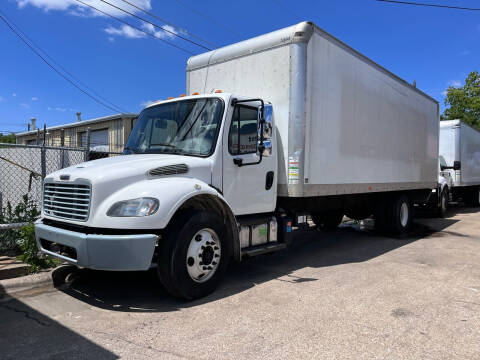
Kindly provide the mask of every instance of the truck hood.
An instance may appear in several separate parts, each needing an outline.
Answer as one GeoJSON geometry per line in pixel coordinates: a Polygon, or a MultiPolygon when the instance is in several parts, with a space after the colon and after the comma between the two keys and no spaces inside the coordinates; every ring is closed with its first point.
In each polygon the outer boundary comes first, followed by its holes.
{"type": "Polygon", "coordinates": [[[125,155],[107,158],[81,163],[55,172],[47,176],[47,179],[58,181],[74,182],[77,180],[87,180],[95,187],[102,184],[107,184],[112,192],[135,181],[163,176],[184,176],[197,178],[208,184],[211,184],[212,163],[210,159],[178,155],[154,154],[137,155],[125,155]],[[187,173],[166,175],[148,175],[151,170],[173,165],[186,165],[188,169],[187,173]]]}
{"type": "MultiPolygon", "coordinates": [[[[144,196],[162,197],[161,205],[169,207],[174,205],[179,199],[177,193],[189,192],[197,189],[191,184],[204,184],[211,185],[213,159],[178,155],[162,154],[135,155],[125,155],[86,162],[54,172],[46,177],[45,182],[59,182],[66,185],[74,183],[81,184],[89,183],[92,190],[90,204],[90,212],[89,219],[85,222],[70,219],[62,220],[87,226],[121,228],[140,226],[140,228],[153,228],[152,220],[159,222],[166,210],[158,211],[157,218],[106,218],[106,211],[114,202],[144,196]]],[[[55,219],[51,216],[41,212],[44,217],[55,219]]]]}

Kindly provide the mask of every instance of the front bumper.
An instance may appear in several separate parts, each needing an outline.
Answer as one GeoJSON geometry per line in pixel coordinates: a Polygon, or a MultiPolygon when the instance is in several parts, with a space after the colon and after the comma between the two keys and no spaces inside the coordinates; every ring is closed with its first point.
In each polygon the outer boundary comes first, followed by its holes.
{"type": "Polygon", "coordinates": [[[37,244],[40,250],[45,253],[61,259],[81,267],[100,270],[123,271],[147,270],[150,268],[153,255],[158,236],[153,234],[117,235],[108,235],[86,234],[63,229],[43,224],[40,220],[35,223],[35,232],[37,244]],[[56,248],[60,248],[67,249],[67,251],[55,251],[56,248]]]}

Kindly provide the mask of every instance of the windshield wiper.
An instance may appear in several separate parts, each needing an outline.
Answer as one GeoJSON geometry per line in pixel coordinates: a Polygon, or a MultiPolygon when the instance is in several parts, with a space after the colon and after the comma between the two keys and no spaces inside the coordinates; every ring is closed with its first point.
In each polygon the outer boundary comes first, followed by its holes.
{"type": "MultiPolygon", "coordinates": [[[[202,114],[207,104],[207,100],[204,105],[202,107],[197,116],[194,120],[190,127],[184,135],[181,140],[181,141],[185,140],[185,139],[187,135],[192,129],[195,124],[202,114]]],[[[178,134],[179,130],[177,133],[178,134]]]]}
{"type": "Polygon", "coordinates": [[[176,148],[176,145],[164,143],[153,143],[149,145],[152,146],[162,146],[176,148]]]}

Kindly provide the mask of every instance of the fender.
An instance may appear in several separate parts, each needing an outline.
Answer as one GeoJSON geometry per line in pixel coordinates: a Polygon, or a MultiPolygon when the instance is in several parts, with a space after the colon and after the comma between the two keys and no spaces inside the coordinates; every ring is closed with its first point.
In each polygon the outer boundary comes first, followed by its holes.
{"type": "Polygon", "coordinates": [[[199,179],[194,178],[169,176],[161,178],[147,179],[134,183],[123,188],[108,196],[96,209],[92,209],[93,213],[89,217],[94,220],[89,226],[101,228],[130,229],[164,229],[178,209],[187,201],[192,198],[199,195],[207,195],[219,198],[228,208],[231,213],[231,209],[224,197],[215,189],[199,179]],[[143,217],[110,217],[105,214],[113,204],[120,201],[138,198],[139,197],[152,197],[159,200],[159,208],[155,214],[143,217]]]}

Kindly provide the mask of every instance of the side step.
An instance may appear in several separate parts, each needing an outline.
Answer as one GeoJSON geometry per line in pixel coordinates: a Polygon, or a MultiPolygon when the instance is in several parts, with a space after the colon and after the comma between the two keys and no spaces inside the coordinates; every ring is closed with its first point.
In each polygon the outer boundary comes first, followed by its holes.
{"type": "Polygon", "coordinates": [[[276,242],[277,243],[270,243],[254,246],[241,249],[242,256],[246,256],[251,257],[259,255],[273,252],[281,250],[286,248],[288,246],[284,243],[280,243],[276,242]]]}

